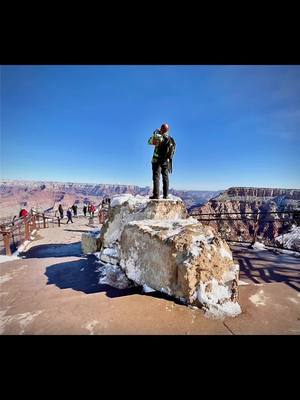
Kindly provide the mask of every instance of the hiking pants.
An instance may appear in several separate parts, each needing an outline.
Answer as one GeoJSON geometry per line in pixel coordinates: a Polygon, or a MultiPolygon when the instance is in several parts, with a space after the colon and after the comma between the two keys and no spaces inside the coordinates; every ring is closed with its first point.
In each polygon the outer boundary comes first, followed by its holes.
{"type": "Polygon", "coordinates": [[[163,196],[166,197],[168,196],[169,188],[169,178],[168,174],[169,170],[169,166],[168,162],[153,162],[152,164],[153,180],[153,196],[158,197],[160,192],[159,188],[160,184],[160,174],[162,174],[163,188],[163,196]]]}

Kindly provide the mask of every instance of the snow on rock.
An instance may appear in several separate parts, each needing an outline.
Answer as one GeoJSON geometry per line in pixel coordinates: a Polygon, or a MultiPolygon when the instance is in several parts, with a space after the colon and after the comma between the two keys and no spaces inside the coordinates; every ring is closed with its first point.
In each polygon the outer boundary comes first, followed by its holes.
{"type": "Polygon", "coordinates": [[[107,263],[114,264],[114,265],[118,264],[119,260],[119,253],[118,249],[114,248],[105,248],[100,253],[99,258],[102,262],[107,263]]]}
{"type": "Polygon", "coordinates": [[[293,225],[290,232],[287,233],[276,237],[275,239],[278,244],[282,246],[282,241],[284,246],[285,247],[292,250],[300,251],[300,226],[293,225]]]}
{"type": "Polygon", "coordinates": [[[101,241],[103,248],[113,248],[118,249],[121,236],[125,225],[132,221],[135,221],[149,219],[162,220],[186,218],[188,215],[184,204],[181,199],[174,196],[169,199],[152,200],[146,197],[140,196],[134,196],[130,194],[125,194],[127,195],[115,196],[112,200],[112,207],[110,208],[108,218],[101,231],[101,241]]]}
{"type": "Polygon", "coordinates": [[[156,290],[150,287],[145,284],[143,286],[143,292],[146,293],[155,292],[156,290]]]}
{"type": "Polygon", "coordinates": [[[143,286],[143,292],[159,291],[179,299],[182,303],[203,308],[208,316],[214,318],[221,318],[238,315],[241,311],[237,298],[239,266],[234,264],[231,251],[226,242],[222,240],[213,228],[202,224],[192,217],[188,217],[187,211],[181,199],[171,196],[167,199],[161,199],[153,200],[146,197],[126,194],[112,198],[108,217],[100,232],[94,235],[83,235],[83,247],[87,248],[86,252],[97,252],[100,266],[97,270],[100,274],[99,283],[106,284],[119,288],[125,288],[135,285],[143,286]]]}
{"type": "Polygon", "coordinates": [[[126,275],[119,266],[114,265],[110,264],[106,263],[108,264],[103,264],[98,268],[97,272],[101,273],[100,274],[99,279],[99,284],[106,284],[115,288],[122,289],[129,288],[135,285],[134,284],[134,283],[128,279],[126,275]]]}
{"type": "Polygon", "coordinates": [[[201,282],[196,293],[196,299],[202,304],[205,311],[207,317],[215,319],[222,319],[228,316],[235,316],[241,314],[241,309],[239,304],[231,299],[232,295],[231,281],[225,281],[224,279],[219,283],[214,277],[212,280],[205,283],[201,282]]]}
{"type": "Polygon", "coordinates": [[[175,297],[187,304],[196,305],[203,308],[210,317],[221,318],[238,315],[241,311],[240,307],[235,300],[238,282],[239,265],[233,263],[231,252],[227,244],[216,233],[213,228],[203,225],[193,218],[162,221],[150,220],[132,221],[125,226],[120,243],[120,264],[129,279],[142,286],[146,285],[154,289],[175,297]]]}

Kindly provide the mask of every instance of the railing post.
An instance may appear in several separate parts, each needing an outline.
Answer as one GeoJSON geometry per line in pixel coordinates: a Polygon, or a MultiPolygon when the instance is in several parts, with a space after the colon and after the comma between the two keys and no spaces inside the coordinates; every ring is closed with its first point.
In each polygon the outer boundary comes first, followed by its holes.
{"type": "Polygon", "coordinates": [[[43,227],[46,228],[46,219],[44,213],[43,216],[43,227]]]}
{"type": "Polygon", "coordinates": [[[30,222],[25,222],[25,240],[30,240],[30,222]]]}
{"type": "Polygon", "coordinates": [[[5,246],[6,255],[9,256],[11,256],[12,255],[10,247],[10,232],[6,233],[3,234],[3,239],[5,246]]]}
{"type": "Polygon", "coordinates": [[[36,229],[36,217],[34,214],[32,217],[33,227],[33,229],[37,230],[36,229]]]}
{"type": "Polygon", "coordinates": [[[58,216],[58,227],[60,227],[60,218],[58,216]]]}

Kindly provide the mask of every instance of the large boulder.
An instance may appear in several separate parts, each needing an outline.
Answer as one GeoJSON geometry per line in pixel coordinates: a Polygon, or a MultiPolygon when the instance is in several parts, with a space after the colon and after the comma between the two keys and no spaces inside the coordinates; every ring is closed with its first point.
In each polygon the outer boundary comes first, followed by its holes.
{"type": "Polygon", "coordinates": [[[145,220],[129,222],[124,228],[120,242],[121,254],[120,264],[129,279],[140,285],[146,285],[156,290],[166,293],[179,299],[185,303],[199,307],[204,307],[210,315],[217,317],[234,316],[242,312],[236,300],[239,268],[234,264],[231,252],[226,242],[221,239],[213,228],[201,224],[193,218],[174,220],[145,220]]]}
{"type": "Polygon", "coordinates": [[[87,233],[82,233],[81,240],[81,245],[82,251],[85,255],[86,254],[94,253],[99,251],[101,246],[100,235],[100,231],[99,229],[95,229],[87,233]]]}
{"type": "MultiPolygon", "coordinates": [[[[111,206],[106,223],[102,226],[100,239],[103,251],[107,248],[114,249],[114,257],[118,259],[120,239],[124,228],[129,222],[147,219],[159,220],[174,219],[179,219],[186,218],[188,215],[185,205],[180,198],[170,195],[170,199],[165,199],[153,200],[139,195],[135,196],[126,194],[126,195],[117,196],[112,199],[111,206]]],[[[107,258],[104,253],[102,261],[107,262],[107,258]]]]}
{"type": "Polygon", "coordinates": [[[193,306],[204,308],[207,315],[219,318],[238,315],[241,311],[237,299],[239,266],[233,262],[232,254],[226,242],[222,240],[215,229],[202,224],[192,217],[188,218],[187,211],[181,199],[177,198],[153,200],[140,196],[125,195],[113,198],[107,221],[102,227],[100,236],[101,248],[99,257],[102,264],[101,268],[102,274],[101,283],[112,282],[112,286],[125,286],[129,283],[142,286],[148,290],[160,291],[179,299],[184,303],[193,306]]]}

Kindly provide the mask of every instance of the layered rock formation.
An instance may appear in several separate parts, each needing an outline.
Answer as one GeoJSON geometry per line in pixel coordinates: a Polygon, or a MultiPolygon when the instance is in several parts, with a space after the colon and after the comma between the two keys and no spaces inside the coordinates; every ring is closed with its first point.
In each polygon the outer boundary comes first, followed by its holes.
{"type": "Polygon", "coordinates": [[[223,193],[207,202],[206,204],[198,208],[194,208],[189,214],[201,220],[215,217],[205,216],[203,214],[215,213],[219,220],[217,221],[203,221],[203,223],[216,228],[226,239],[251,241],[255,230],[255,221],[253,221],[253,215],[239,213],[255,213],[259,212],[260,215],[258,223],[257,232],[258,237],[267,244],[275,244],[275,237],[290,230],[294,222],[292,214],[276,214],[276,212],[288,211],[295,211],[300,209],[300,190],[295,189],[247,188],[238,187],[228,189],[223,193]],[[237,213],[226,215],[218,215],[218,213],[237,213]],[[275,212],[274,214],[267,214],[270,212],[275,212]]]}
{"type": "MultiPolygon", "coordinates": [[[[100,238],[102,247],[99,259],[104,263],[108,263],[103,269],[109,268],[113,273],[120,272],[120,266],[126,277],[138,285],[160,291],[179,299],[186,304],[204,308],[207,314],[216,317],[234,316],[242,312],[237,302],[238,265],[234,264],[231,252],[228,246],[218,235],[214,229],[203,225],[193,218],[187,218],[187,211],[182,201],[176,197],[169,200],[150,200],[144,197],[128,195],[113,199],[109,217],[101,232],[100,238]]],[[[120,277],[115,280],[120,282],[120,277]]]]}
{"type": "MultiPolygon", "coordinates": [[[[135,195],[148,196],[151,192],[151,187],[141,187],[134,185],[104,184],[75,183],[69,182],[24,181],[16,180],[0,180],[0,187],[1,203],[0,214],[0,218],[11,218],[19,213],[21,205],[29,209],[34,207],[40,211],[48,210],[50,212],[57,209],[60,202],[64,208],[69,208],[75,201],[79,206],[78,212],[81,214],[83,203],[88,202],[94,202],[97,206],[103,198],[128,193],[135,195]]],[[[212,197],[220,193],[215,191],[188,191],[171,189],[170,193],[176,196],[180,196],[188,208],[197,204],[203,204],[212,197]]]]}

